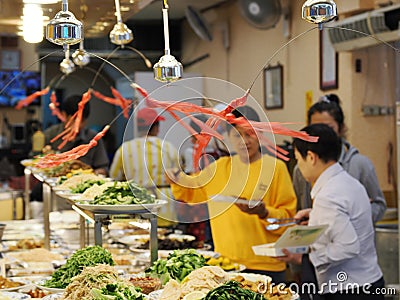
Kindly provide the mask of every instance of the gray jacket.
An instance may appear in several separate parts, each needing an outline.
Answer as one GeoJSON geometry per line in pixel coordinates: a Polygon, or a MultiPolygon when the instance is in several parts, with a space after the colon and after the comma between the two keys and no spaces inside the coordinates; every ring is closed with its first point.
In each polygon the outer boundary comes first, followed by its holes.
{"type": "MultiPolygon", "coordinates": [[[[342,151],[339,160],[339,162],[346,171],[353,177],[360,181],[360,182],[365,188],[370,199],[372,200],[371,207],[373,222],[375,223],[383,217],[386,209],[386,202],[382,191],[380,188],[374,167],[371,161],[365,156],[360,154],[356,148],[350,145],[347,141],[343,140],[342,151]]],[[[311,188],[310,184],[305,180],[296,164],[293,173],[293,185],[298,201],[298,209],[310,208],[312,207],[312,203],[310,194],[311,188]]]]}

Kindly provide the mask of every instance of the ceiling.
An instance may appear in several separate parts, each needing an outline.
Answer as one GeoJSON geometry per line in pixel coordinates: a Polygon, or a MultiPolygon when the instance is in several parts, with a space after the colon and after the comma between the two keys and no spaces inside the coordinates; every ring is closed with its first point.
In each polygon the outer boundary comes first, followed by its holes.
{"type": "MultiPolygon", "coordinates": [[[[85,37],[98,37],[108,35],[116,22],[115,11],[115,0],[68,0],[68,10],[74,14],[76,18],[82,21],[84,25],[85,37]]],[[[162,14],[161,10],[163,1],[159,0],[120,0],[121,13],[123,21],[130,19],[139,20],[147,20],[162,19],[162,14]]],[[[21,31],[18,26],[22,25],[21,17],[25,0],[0,0],[0,35],[14,35],[21,31]]],[[[169,8],[169,19],[180,19],[185,17],[185,10],[188,4],[200,10],[215,6],[227,0],[172,0],[168,2],[169,8]]],[[[58,0],[58,3],[41,5],[47,20],[54,18],[55,14],[62,9],[61,0],[58,0]]],[[[28,0],[34,2],[39,0],[28,0]]]]}

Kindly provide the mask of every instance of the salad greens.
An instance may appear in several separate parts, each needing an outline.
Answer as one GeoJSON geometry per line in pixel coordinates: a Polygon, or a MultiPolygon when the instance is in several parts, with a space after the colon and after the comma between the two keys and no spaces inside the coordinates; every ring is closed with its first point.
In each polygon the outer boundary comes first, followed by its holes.
{"type": "Polygon", "coordinates": [[[148,275],[160,278],[162,284],[167,283],[171,278],[176,280],[180,282],[188,275],[194,270],[202,267],[206,265],[206,261],[204,257],[198,253],[195,249],[186,249],[182,250],[175,250],[171,253],[169,255],[166,260],[162,259],[159,259],[153,263],[153,265],[144,272],[148,275]]]}
{"type": "Polygon", "coordinates": [[[205,300],[243,300],[241,299],[250,300],[264,300],[264,296],[262,294],[256,293],[250,290],[242,288],[238,282],[234,281],[228,281],[228,282],[208,292],[206,296],[202,299],[205,300]]]}
{"type": "Polygon", "coordinates": [[[71,189],[71,192],[74,193],[81,193],[85,192],[88,188],[92,187],[94,184],[101,185],[105,183],[105,180],[99,179],[101,180],[89,179],[85,181],[81,183],[80,183],[75,187],[71,189]]]}
{"type": "Polygon", "coordinates": [[[135,181],[130,181],[128,182],[115,182],[113,186],[109,187],[100,195],[95,197],[94,200],[90,202],[90,204],[103,205],[116,205],[139,204],[144,204],[155,203],[155,197],[149,193],[147,189],[138,185],[135,181]]]}
{"type": "Polygon", "coordinates": [[[54,288],[66,288],[69,284],[74,276],[79,275],[84,267],[89,266],[94,266],[98,264],[107,264],[112,266],[115,264],[113,260],[110,252],[99,246],[90,246],[85,248],[78,250],[65,262],[67,263],[63,265],[53,273],[51,278],[49,280],[45,281],[44,286],[54,288]]]}
{"type": "Polygon", "coordinates": [[[143,300],[145,299],[139,287],[135,287],[131,285],[128,285],[122,282],[115,282],[117,283],[107,284],[103,289],[92,289],[91,293],[94,299],[99,300],[143,300]]]}

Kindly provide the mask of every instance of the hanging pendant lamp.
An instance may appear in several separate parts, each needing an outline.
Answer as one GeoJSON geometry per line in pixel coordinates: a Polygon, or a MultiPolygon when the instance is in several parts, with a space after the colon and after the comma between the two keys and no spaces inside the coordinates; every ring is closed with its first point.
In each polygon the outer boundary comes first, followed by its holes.
{"type": "Polygon", "coordinates": [[[67,75],[75,71],[75,64],[69,59],[70,50],[68,45],[67,48],[65,51],[65,57],[63,60],[60,64],[60,71],[65,74],[67,75]]]}
{"type": "Polygon", "coordinates": [[[133,39],[133,34],[131,30],[127,27],[127,25],[122,22],[122,19],[120,9],[120,5],[119,0],[115,0],[116,13],[117,21],[109,35],[111,43],[118,45],[122,47],[125,45],[130,43],[133,39]]]}
{"type": "Polygon", "coordinates": [[[62,0],[62,10],[56,14],[54,18],[50,21],[46,27],[46,39],[55,44],[60,45],[71,45],[79,43],[83,38],[83,26],[81,22],[75,18],[74,14],[68,11],[68,0],[62,0]]]}
{"type": "Polygon", "coordinates": [[[175,57],[170,54],[169,40],[168,17],[168,6],[165,0],[163,6],[162,12],[163,12],[164,33],[165,47],[165,55],[161,57],[159,61],[153,66],[154,76],[156,80],[163,82],[172,82],[177,80],[181,78],[183,73],[183,68],[181,63],[177,61],[175,57]]]}
{"type": "Polygon", "coordinates": [[[81,40],[79,49],[76,50],[72,55],[73,62],[74,62],[76,66],[83,67],[89,64],[90,60],[90,57],[88,53],[84,50],[83,45],[83,40],[81,40]]]}
{"type": "Polygon", "coordinates": [[[323,0],[325,1],[317,0],[307,0],[302,7],[302,18],[311,23],[317,24],[324,23],[331,21],[337,17],[337,8],[335,2],[332,0],[323,0]]]}

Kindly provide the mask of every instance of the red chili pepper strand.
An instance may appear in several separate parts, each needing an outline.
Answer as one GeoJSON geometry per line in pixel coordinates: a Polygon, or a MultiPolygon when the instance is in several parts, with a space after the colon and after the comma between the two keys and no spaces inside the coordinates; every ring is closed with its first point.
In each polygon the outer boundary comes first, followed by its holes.
{"type": "Polygon", "coordinates": [[[114,97],[120,101],[120,106],[123,111],[123,114],[125,118],[129,118],[129,111],[126,109],[129,104],[130,106],[131,101],[128,100],[123,97],[119,92],[119,91],[112,87],[111,86],[112,95],[113,93],[114,97]]]}
{"type": "Polygon", "coordinates": [[[59,105],[61,104],[57,102],[56,94],[53,90],[50,97],[51,102],[49,105],[50,110],[52,111],[52,115],[58,116],[56,117],[63,122],[65,122],[65,117],[60,111],[58,108],[59,105]]]}
{"type": "Polygon", "coordinates": [[[60,138],[66,134],[70,131],[71,131],[71,128],[68,128],[64,130],[64,131],[57,135],[49,141],[51,142],[52,143],[60,138]]]}
{"type": "Polygon", "coordinates": [[[15,109],[19,110],[26,106],[27,106],[33,102],[34,100],[40,96],[46,95],[49,91],[50,89],[51,88],[47,87],[46,88],[40,91],[37,91],[30,95],[24,99],[18,102],[16,106],[15,105],[15,109]]]}
{"type": "Polygon", "coordinates": [[[103,101],[113,105],[119,105],[119,101],[117,99],[109,97],[106,96],[97,91],[93,90],[92,89],[92,94],[97,98],[103,101]]]}
{"type": "Polygon", "coordinates": [[[63,153],[53,154],[49,154],[40,159],[36,166],[39,168],[47,168],[56,166],[67,161],[77,159],[87,154],[90,149],[96,146],[98,142],[106,133],[109,130],[110,126],[106,125],[101,132],[100,132],[87,144],[81,145],[74,148],[68,151],[63,153]]]}
{"type": "Polygon", "coordinates": [[[80,126],[82,119],[83,111],[86,104],[87,103],[88,103],[91,97],[91,89],[88,90],[88,91],[84,93],[81,100],[78,104],[78,109],[76,117],[73,128],[73,131],[74,135],[72,139],[75,139],[76,135],[78,134],[80,130],[80,126]]]}

